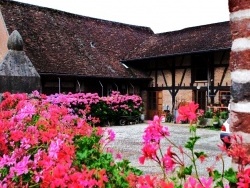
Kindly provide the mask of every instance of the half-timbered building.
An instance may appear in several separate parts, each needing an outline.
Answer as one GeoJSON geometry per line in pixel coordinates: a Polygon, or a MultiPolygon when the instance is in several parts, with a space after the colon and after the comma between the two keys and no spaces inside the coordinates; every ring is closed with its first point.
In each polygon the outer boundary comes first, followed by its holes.
{"type": "Polygon", "coordinates": [[[146,72],[148,76],[152,78],[152,82],[147,86],[146,91],[148,116],[152,118],[153,114],[159,114],[162,110],[167,108],[172,109],[176,109],[181,104],[192,100],[199,103],[200,108],[205,110],[209,107],[213,108],[214,105],[221,108],[227,108],[230,98],[230,86],[231,86],[229,66],[229,59],[231,44],[231,40],[229,22],[223,22],[214,24],[206,25],[184,29],[183,30],[164,33],[154,35],[141,44],[137,50],[122,61],[126,65],[146,72]]]}

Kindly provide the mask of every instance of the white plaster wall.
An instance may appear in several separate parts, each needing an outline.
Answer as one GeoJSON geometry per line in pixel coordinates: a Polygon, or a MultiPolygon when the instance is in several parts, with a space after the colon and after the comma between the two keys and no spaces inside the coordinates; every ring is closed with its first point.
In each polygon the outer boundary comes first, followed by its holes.
{"type": "MultiPolygon", "coordinates": [[[[163,69],[163,73],[165,77],[167,84],[167,86],[171,86],[172,84],[172,73],[170,71],[164,70],[163,69]]],[[[165,84],[164,78],[161,72],[162,71],[158,71],[157,82],[159,87],[166,87],[166,82],[165,84]]]]}
{"type": "Polygon", "coordinates": [[[170,111],[172,108],[172,97],[169,91],[167,90],[163,90],[163,108],[167,106],[168,104],[170,111]]]}
{"type": "MultiPolygon", "coordinates": [[[[215,69],[214,80],[214,82],[215,86],[219,85],[217,84],[221,82],[221,77],[222,79],[223,73],[225,68],[223,67],[220,67],[218,68],[215,69]]],[[[226,74],[223,80],[222,85],[222,86],[226,86],[226,82],[228,85],[229,86],[231,86],[231,73],[229,69],[226,72],[226,74]]]]}
{"type": "Polygon", "coordinates": [[[176,108],[177,106],[180,102],[191,102],[193,99],[193,91],[191,90],[179,90],[178,94],[177,92],[176,101],[176,108]]]}
{"type": "Polygon", "coordinates": [[[181,84],[181,86],[190,86],[191,80],[191,71],[190,69],[186,70],[186,72],[184,76],[184,78],[182,84],[181,83],[181,79],[184,73],[184,69],[178,69],[177,71],[176,69],[175,78],[175,85],[178,86],[178,84],[181,84]]]}

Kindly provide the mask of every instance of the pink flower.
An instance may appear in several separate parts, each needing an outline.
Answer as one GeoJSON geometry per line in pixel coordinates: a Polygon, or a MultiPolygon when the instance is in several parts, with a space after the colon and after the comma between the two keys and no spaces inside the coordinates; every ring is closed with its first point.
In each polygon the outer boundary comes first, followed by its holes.
{"type": "Polygon", "coordinates": [[[122,159],[122,154],[121,153],[117,153],[116,155],[116,159],[122,159]]]}
{"type": "Polygon", "coordinates": [[[203,177],[200,178],[201,183],[195,178],[191,176],[190,176],[184,184],[184,188],[212,188],[213,186],[213,179],[210,177],[207,178],[203,177]]]}
{"type": "Polygon", "coordinates": [[[16,158],[12,155],[10,158],[8,155],[4,154],[2,158],[0,160],[0,168],[3,168],[5,165],[8,166],[14,165],[16,162],[16,158]]]}
{"type": "Polygon", "coordinates": [[[158,146],[154,144],[152,144],[146,143],[142,149],[143,155],[139,158],[139,162],[142,164],[144,164],[145,159],[154,159],[156,155],[156,150],[157,152],[158,146]]]}
{"type": "Polygon", "coordinates": [[[196,184],[199,184],[197,180],[198,179],[193,178],[195,177],[190,176],[184,184],[184,188],[202,188],[198,185],[196,184]]]}
{"type": "Polygon", "coordinates": [[[16,173],[17,176],[24,174],[27,174],[29,170],[28,163],[29,165],[29,160],[30,156],[24,156],[22,160],[15,164],[14,167],[11,167],[10,170],[11,171],[15,173],[16,173]]]}
{"type": "Polygon", "coordinates": [[[145,129],[143,137],[144,143],[148,143],[152,142],[159,143],[161,139],[162,138],[170,135],[168,128],[169,127],[163,126],[161,124],[161,118],[160,120],[159,116],[154,116],[154,117],[153,121],[150,122],[148,127],[145,129]]]}
{"type": "Polygon", "coordinates": [[[36,112],[34,105],[30,103],[27,103],[18,113],[15,118],[16,118],[17,121],[20,121],[27,117],[32,117],[32,114],[33,116],[36,112]]]}
{"type": "Polygon", "coordinates": [[[51,141],[51,143],[48,149],[49,156],[52,158],[57,159],[59,150],[60,150],[60,148],[63,143],[63,142],[62,140],[57,138],[55,141],[51,141]]]}
{"type": "Polygon", "coordinates": [[[43,175],[43,171],[37,172],[38,171],[34,171],[34,180],[37,184],[43,177],[42,173],[43,175]]]}
{"type": "Polygon", "coordinates": [[[169,146],[163,158],[162,159],[165,169],[168,173],[168,171],[173,171],[175,166],[175,161],[174,163],[173,157],[174,153],[171,151],[172,147],[173,146],[169,146]]]}
{"type": "Polygon", "coordinates": [[[187,105],[179,107],[178,111],[179,113],[178,117],[177,118],[177,122],[189,120],[189,122],[191,122],[195,120],[196,120],[197,116],[196,111],[198,109],[199,105],[194,103],[195,102],[191,102],[187,105]]]}
{"type": "Polygon", "coordinates": [[[112,129],[108,129],[109,140],[112,141],[114,141],[115,137],[115,134],[113,130],[112,129]]]}
{"type": "Polygon", "coordinates": [[[244,188],[249,187],[250,183],[250,168],[248,168],[242,171],[243,172],[238,172],[237,177],[239,180],[239,182],[237,184],[239,188],[244,188]]]}
{"type": "Polygon", "coordinates": [[[29,142],[30,142],[30,140],[24,137],[24,138],[21,139],[21,146],[19,147],[26,149],[30,148],[31,146],[29,142]]]}
{"type": "Polygon", "coordinates": [[[200,180],[202,184],[203,187],[208,188],[212,188],[213,186],[213,178],[211,177],[201,177],[200,180]]]}

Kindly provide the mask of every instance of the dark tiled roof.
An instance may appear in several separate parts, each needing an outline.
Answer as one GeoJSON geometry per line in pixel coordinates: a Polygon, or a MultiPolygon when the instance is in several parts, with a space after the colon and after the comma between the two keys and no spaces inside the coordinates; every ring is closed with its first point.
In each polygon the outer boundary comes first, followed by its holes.
{"type": "Polygon", "coordinates": [[[177,54],[191,53],[195,52],[216,50],[223,49],[231,49],[231,40],[230,27],[229,22],[222,22],[218,23],[200,26],[188,28],[182,30],[157,34],[152,36],[147,40],[143,43],[134,52],[129,54],[124,60],[133,59],[140,59],[152,57],[163,56],[167,56],[177,54]]]}
{"type": "Polygon", "coordinates": [[[21,3],[7,0],[0,0],[1,9],[9,34],[14,30],[18,30],[24,41],[24,51],[36,68],[39,73],[52,73],[99,77],[142,78],[147,76],[136,70],[128,70],[122,66],[119,60],[124,59],[127,54],[131,52],[146,39],[154,33],[150,28],[129,25],[81,16],[51,9],[21,3]]]}

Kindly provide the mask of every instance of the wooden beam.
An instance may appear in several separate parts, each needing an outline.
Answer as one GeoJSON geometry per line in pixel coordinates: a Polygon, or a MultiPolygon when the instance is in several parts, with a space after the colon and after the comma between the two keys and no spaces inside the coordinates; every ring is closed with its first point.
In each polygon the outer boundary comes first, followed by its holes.
{"type": "MultiPolygon", "coordinates": [[[[172,72],[171,70],[172,76],[172,90],[171,94],[172,98],[172,111],[175,107],[175,99],[176,95],[175,88],[176,87],[175,84],[175,71],[176,73],[175,64],[175,57],[172,62],[172,72]]],[[[173,111],[172,112],[173,114],[173,111]]]]}
{"type": "Polygon", "coordinates": [[[164,74],[163,70],[161,70],[162,75],[166,86],[167,86],[167,81],[164,74]]]}
{"type": "MultiPolygon", "coordinates": [[[[182,74],[181,82],[180,82],[180,86],[182,86],[183,81],[187,70],[185,67],[183,74],[182,74]]],[[[185,59],[183,57],[181,62],[181,66],[183,64],[183,60],[185,59]]],[[[175,95],[178,93],[179,89],[176,90],[175,95]]],[[[184,57],[184,56],[183,56],[184,57]]]]}
{"type": "MultiPolygon", "coordinates": [[[[223,81],[225,77],[226,73],[228,69],[228,67],[225,67],[223,73],[223,74],[220,81],[219,86],[222,86],[223,81]]],[[[217,89],[215,92],[215,96],[218,92],[218,91],[217,89]]]]}
{"type": "MultiPolygon", "coordinates": [[[[167,68],[165,67],[158,67],[157,69],[155,68],[142,69],[145,71],[153,71],[158,70],[156,71],[163,70],[167,70],[171,71],[172,69],[172,67],[167,68]]],[[[181,69],[190,69],[193,67],[190,65],[186,65],[180,66],[176,65],[175,68],[176,70],[181,69]]],[[[228,64],[214,64],[214,66],[215,68],[220,67],[228,67],[228,64]]]]}
{"type": "Polygon", "coordinates": [[[157,63],[155,65],[155,87],[159,86],[158,85],[158,78],[157,80],[158,76],[158,72],[157,63]]]}
{"type": "MultiPolygon", "coordinates": [[[[172,86],[169,86],[165,87],[150,87],[144,88],[150,91],[155,91],[166,90],[170,91],[174,88],[172,86]]],[[[175,89],[180,90],[195,90],[198,88],[195,86],[175,86],[175,89]]],[[[231,86],[214,86],[214,89],[217,90],[229,90],[231,86]]],[[[207,87],[206,86],[202,86],[199,90],[206,91],[207,89],[207,87]]]]}

